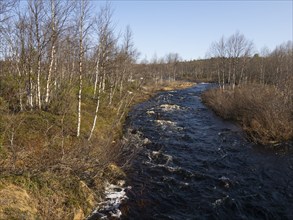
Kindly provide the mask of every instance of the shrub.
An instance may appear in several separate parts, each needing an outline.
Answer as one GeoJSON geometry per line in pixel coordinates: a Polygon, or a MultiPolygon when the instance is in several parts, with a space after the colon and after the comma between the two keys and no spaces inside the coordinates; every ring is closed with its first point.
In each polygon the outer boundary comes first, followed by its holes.
{"type": "Polygon", "coordinates": [[[229,89],[225,90],[217,89],[213,89],[208,91],[203,94],[203,99],[206,104],[214,110],[217,114],[225,119],[234,120],[240,122],[252,141],[263,144],[269,144],[279,142],[287,141],[293,138],[293,108],[292,103],[286,101],[287,99],[286,94],[275,86],[262,85],[256,84],[252,84],[235,88],[235,90],[229,89]]]}

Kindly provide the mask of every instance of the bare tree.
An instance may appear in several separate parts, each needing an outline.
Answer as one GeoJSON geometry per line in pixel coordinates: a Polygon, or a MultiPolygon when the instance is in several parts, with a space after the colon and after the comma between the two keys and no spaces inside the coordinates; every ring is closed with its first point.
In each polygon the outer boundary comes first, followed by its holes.
{"type": "Polygon", "coordinates": [[[293,65],[293,45],[292,41],[288,41],[276,47],[270,55],[269,57],[270,61],[269,73],[270,77],[270,82],[272,82],[280,89],[284,92],[286,102],[292,102],[293,96],[293,90],[292,92],[293,84],[293,74],[292,76],[293,70],[292,71],[293,65]]]}
{"type": "Polygon", "coordinates": [[[46,88],[45,105],[47,106],[49,102],[50,89],[50,85],[53,68],[54,63],[55,59],[56,49],[56,40],[57,36],[56,29],[56,2],[55,0],[51,0],[50,2],[51,10],[51,53],[50,62],[47,79],[46,88]]]}
{"type": "MultiPolygon", "coordinates": [[[[209,51],[209,56],[215,57],[215,59],[217,67],[218,82],[221,88],[224,89],[225,87],[226,75],[225,77],[226,68],[227,52],[226,48],[226,44],[224,36],[222,36],[220,40],[217,42],[212,43],[212,44],[209,51]]],[[[229,78],[231,77],[228,77],[228,81],[229,83],[229,78]]]]}
{"type": "Polygon", "coordinates": [[[133,34],[131,29],[129,25],[126,28],[123,39],[123,44],[120,53],[120,57],[121,57],[119,70],[120,74],[120,84],[119,88],[120,92],[120,98],[122,95],[123,89],[123,85],[127,77],[127,72],[128,74],[128,79],[132,80],[133,76],[133,72],[131,69],[132,65],[135,61],[138,56],[138,52],[137,51],[134,47],[133,38],[133,34]]]}
{"type": "Polygon", "coordinates": [[[259,69],[260,77],[259,75],[260,81],[261,84],[265,84],[266,80],[265,77],[266,79],[266,60],[270,53],[269,49],[267,47],[263,47],[260,52],[260,56],[259,69]]]}
{"type": "Polygon", "coordinates": [[[215,58],[217,69],[218,81],[222,89],[226,88],[225,87],[225,83],[232,84],[232,88],[235,88],[236,83],[240,84],[246,79],[245,72],[246,65],[250,58],[253,51],[254,46],[252,41],[246,39],[245,36],[237,31],[236,33],[230,36],[227,40],[223,37],[217,42],[212,43],[209,51],[209,55],[215,58]]]}
{"type": "MultiPolygon", "coordinates": [[[[96,33],[98,37],[98,44],[96,54],[95,76],[94,87],[94,92],[93,96],[96,100],[96,106],[93,123],[88,139],[90,140],[93,134],[96,125],[98,113],[100,106],[101,92],[105,92],[106,84],[106,78],[107,66],[110,61],[115,49],[117,40],[114,36],[114,28],[112,24],[112,11],[111,6],[108,2],[101,7],[99,12],[98,17],[95,23],[95,27],[96,33]]],[[[113,95],[111,90],[110,92],[110,96],[113,95]]]]}
{"type": "Polygon", "coordinates": [[[48,52],[50,53],[49,61],[49,65],[46,84],[46,88],[45,103],[46,107],[48,107],[50,99],[51,86],[52,82],[52,76],[54,71],[56,75],[57,59],[57,49],[56,49],[58,41],[60,42],[60,37],[66,27],[66,23],[69,17],[70,11],[73,7],[69,1],[59,0],[50,0],[50,16],[49,20],[50,30],[50,36],[49,38],[50,48],[48,52]]]}
{"type": "Polygon", "coordinates": [[[94,97],[96,96],[99,79],[102,79],[102,89],[104,92],[105,88],[105,82],[106,78],[105,73],[106,72],[102,70],[105,68],[105,64],[108,59],[109,56],[113,49],[115,41],[113,30],[114,32],[114,28],[112,25],[112,11],[110,3],[107,2],[104,6],[101,7],[99,12],[98,17],[95,23],[96,35],[97,33],[98,41],[97,53],[96,64],[95,80],[94,85],[94,97]]]}
{"type": "MultiPolygon", "coordinates": [[[[9,32],[7,32],[7,28],[9,27],[9,24],[13,23],[12,19],[11,19],[13,15],[12,14],[12,9],[16,6],[18,1],[16,0],[10,0],[6,1],[2,0],[0,2],[0,45],[0,60],[1,58],[4,59],[8,52],[9,54],[8,49],[5,40],[9,34],[9,32]]],[[[1,69],[1,65],[0,67],[1,69]]]]}
{"type": "Polygon", "coordinates": [[[85,40],[89,30],[91,24],[89,22],[89,9],[90,5],[88,0],[80,0],[82,1],[78,1],[77,12],[78,20],[77,22],[78,26],[79,46],[79,52],[78,59],[79,67],[78,71],[79,75],[79,81],[78,102],[78,112],[77,133],[77,137],[81,136],[80,135],[81,119],[81,110],[82,96],[83,76],[84,72],[83,74],[84,69],[83,68],[84,64],[85,48],[85,40]]]}
{"type": "Polygon", "coordinates": [[[41,25],[43,21],[44,17],[44,13],[43,2],[42,0],[30,0],[29,3],[30,12],[32,21],[32,27],[33,27],[31,31],[34,33],[35,41],[36,39],[37,55],[37,79],[36,94],[37,92],[36,101],[37,106],[40,110],[42,108],[41,91],[41,71],[42,55],[44,44],[44,35],[42,35],[41,30],[42,29],[41,25]]]}
{"type": "Polygon", "coordinates": [[[176,75],[178,62],[180,61],[180,58],[178,53],[170,53],[166,55],[166,59],[168,66],[169,81],[176,81],[176,75]]]}
{"type": "Polygon", "coordinates": [[[2,29],[1,26],[4,22],[5,22],[11,17],[10,13],[13,8],[15,7],[18,2],[17,0],[1,0],[0,3],[0,30],[2,29]]]}
{"type": "Polygon", "coordinates": [[[236,83],[237,77],[238,75],[238,84],[241,84],[244,76],[244,68],[248,57],[251,56],[252,51],[254,46],[252,41],[246,39],[245,36],[237,31],[236,33],[229,37],[226,44],[227,50],[227,54],[230,62],[229,69],[229,73],[231,70],[232,74],[232,87],[234,90],[236,83]]]}

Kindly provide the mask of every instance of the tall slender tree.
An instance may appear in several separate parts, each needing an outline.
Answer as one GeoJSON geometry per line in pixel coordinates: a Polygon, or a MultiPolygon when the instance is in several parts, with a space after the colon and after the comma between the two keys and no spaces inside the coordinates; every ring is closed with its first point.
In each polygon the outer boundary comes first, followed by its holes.
{"type": "Polygon", "coordinates": [[[96,125],[98,113],[100,107],[101,93],[105,91],[106,86],[106,82],[107,62],[109,62],[110,58],[113,53],[116,46],[116,39],[114,36],[114,28],[112,25],[112,11],[111,6],[108,2],[101,7],[95,24],[95,31],[98,38],[98,44],[96,54],[95,76],[94,87],[94,92],[93,96],[96,100],[96,107],[92,127],[88,139],[90,140],[93,134],[96,125]]]}
{"type": "Polygon", "coordinates": [[[78,18],[77,22],[78,30],[79,43],[78,62],[78,70],[79,80],[78,101],[78,108],[77,112],[78,116],[77,123],[77,137],[81,136],[80,135],[81,123],[81,114],[82,94],[83,81],[84,69],[85,49],[85,42],[89,29],[91,25],[89,18],[89,11],[90,5],[88,0],[82,0],[77,2],[78,6],[77,7],[77,18],[78,18]]]}

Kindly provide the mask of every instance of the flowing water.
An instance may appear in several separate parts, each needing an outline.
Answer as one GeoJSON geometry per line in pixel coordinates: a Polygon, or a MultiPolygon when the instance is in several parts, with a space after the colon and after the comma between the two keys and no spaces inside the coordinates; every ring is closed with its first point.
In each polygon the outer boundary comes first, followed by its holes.
{"type": "Polygon", "coordinates": [[[128,117],[125,129],[133,136],[140,136],[142,140],[140,145],[134,147],[140,149],[128,170],[127,185],[131,186],[126,192],[128,199],[122,207],[122,219],[273,219],[293,219],[293,155],[292,150],[287,152],[277,151],[267,151],[260,147],[254,146],[245,139],[245,135],[237,125],[224,121],[218,117],[202,103],[200,96],[202,92],[213,85],[207,84],[200,84],[194,87],[179,91],[163,92],[146,102],[139,104],[133,108],[128,117]]]}

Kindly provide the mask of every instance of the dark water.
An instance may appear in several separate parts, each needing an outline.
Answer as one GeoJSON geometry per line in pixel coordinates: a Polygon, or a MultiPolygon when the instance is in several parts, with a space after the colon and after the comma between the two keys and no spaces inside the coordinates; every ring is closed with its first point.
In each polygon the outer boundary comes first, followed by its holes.
{"type": "Polygon", "coordinates": [[[268,152],[248,142],[239,127],[229,122],[225,122],[216,116],[201,102],[200,93],[212,85],[206,84],[201,84],[195,87],[179,91],[161,93],[147,102],[138,105],[131,111],[126,128],[134,135],[140,135],[145,139],[140,151],[133,161],[128,171],[127,184],[133,187],[126,192],[129,199],[123,207],[123,219],[293,219],[293,152],[268,152]]]}

